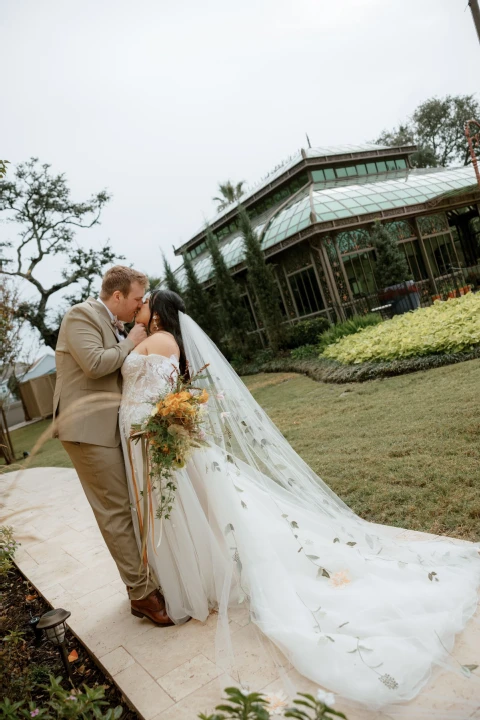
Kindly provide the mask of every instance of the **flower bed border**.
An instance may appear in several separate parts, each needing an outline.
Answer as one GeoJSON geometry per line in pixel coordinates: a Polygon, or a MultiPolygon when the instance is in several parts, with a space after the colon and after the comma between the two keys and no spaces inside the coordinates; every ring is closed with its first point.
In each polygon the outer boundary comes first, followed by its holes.
{"type": "Polygon", "coordinates": [[[314,380],[331,383],[363,382],[417,372],[467,361],[480,358],[480,345],[467,352],[455,353],[442,353],[390,361],[360,363],[355,365],[344,365],[336,361],[323,358],[315,358],[303,360],[296,360],[286,355],[261,363],[252,363],[239,366],[235,368],[240,375],[249,375],[261,372],[296,372],[307,376],[314,380]]]}

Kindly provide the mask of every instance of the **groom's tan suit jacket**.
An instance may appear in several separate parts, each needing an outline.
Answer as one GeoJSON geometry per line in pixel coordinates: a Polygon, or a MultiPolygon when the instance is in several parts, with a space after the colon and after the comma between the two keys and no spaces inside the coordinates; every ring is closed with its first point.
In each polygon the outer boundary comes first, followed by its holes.
{"type": "Polygon", "coordinates": [[[128,338],[118,341],[114,328],[106,307],[98,301],[90,297],[84,302],[70,308],[64,316],[60,329],[55,353],[57,378],[54,396],[54,417],[57,421],[56,436],[63,441],[87,443],[107,447],[117,447],[120,442],[118,423],[118,410],[121,398],[122,382],[120,369],[126,357],[134,348],[133,342],[128,338]]]}

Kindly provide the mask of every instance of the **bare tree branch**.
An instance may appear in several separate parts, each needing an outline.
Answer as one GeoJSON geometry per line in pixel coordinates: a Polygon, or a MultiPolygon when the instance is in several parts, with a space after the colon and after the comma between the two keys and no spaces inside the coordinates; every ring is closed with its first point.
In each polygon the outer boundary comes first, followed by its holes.
{"type": "Polygon", "coordinates": [[[84,293],[91,290],[94,278],[101,276],[107,266],[115,260],[115,255],[108,242],[99,250],[84,250],[76,244],[76,229],[89,229],[100,223],[101,212],[111,197],[105,190],[93,195],[88,201],[74,203],[64,174],[52,174],[49,164],[41,165],[36,157],[16,167],[12,180],[4,180],[0,185],[0,209],[6,221],[19,227],[17,243],[0,242],[0,250],[8,251],[7,257],[0,258],[0,275],[21,278],[30,283],[38,294],[38,300],[20,303],[19,311],[30,324],[39,331],[44,342],[51,347],[55,347],[58,330],[59,318],[49,310],[48,303],[53,295],[71,286],[75,293],[70,297],[83,299],[84,293]],[[64,263],[61,282],[56,282],[46,288],[36,274],[36,269],[54,255],[62,256],[64,263]]]}

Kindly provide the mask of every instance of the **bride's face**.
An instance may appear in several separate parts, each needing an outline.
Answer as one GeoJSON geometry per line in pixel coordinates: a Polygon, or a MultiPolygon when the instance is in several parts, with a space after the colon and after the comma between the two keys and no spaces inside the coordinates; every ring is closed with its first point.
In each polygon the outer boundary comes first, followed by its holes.
{"type": "Polygon", "coordinates": [[[149,302],[147,298],[143,303],[140,309],[137,313],[135,317],[135,322],[144,324],[147,328],[150,321],[151,314],[149,306],[149,302]]]}

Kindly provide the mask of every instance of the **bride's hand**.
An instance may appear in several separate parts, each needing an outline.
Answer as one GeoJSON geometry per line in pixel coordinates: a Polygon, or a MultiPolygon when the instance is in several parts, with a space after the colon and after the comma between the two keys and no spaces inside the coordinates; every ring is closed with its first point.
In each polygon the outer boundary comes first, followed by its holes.
{"type": "Polygon", "coordinates": [[[135,325],[129,333],[128,338],[133,342],[135,347],[147,338],[146,327],[140,323],[135,325]]]}

